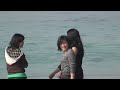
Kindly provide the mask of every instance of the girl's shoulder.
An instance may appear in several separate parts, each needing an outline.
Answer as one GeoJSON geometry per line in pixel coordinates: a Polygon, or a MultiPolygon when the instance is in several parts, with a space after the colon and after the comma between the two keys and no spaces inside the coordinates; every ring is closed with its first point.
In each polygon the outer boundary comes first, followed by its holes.
{"type": "Polygon", "coordinates": [[[7,47],[6,50],[7,54],[12,58],[17,58],[23,55],[23,52],[18,48],[12,49],[11,47],[7,47]]]}
{"type": "Polygon", "coordinates": [[[78,51],[78,48],[76,47],[72,47],[72,49],[75,55],[77,55],[78,51]]]}
{"type": "Polygon", "coordinates": [[[71,52],[72,50],[72,48],[70,48],[70,50],[69,48],[67,52],[71,52]]]}
{"type": "Polygon", "coordinates": [[[67,51],[68,54],[73,53],[75,52],[71,49],[68,49],[68,53],[67,51]]]}

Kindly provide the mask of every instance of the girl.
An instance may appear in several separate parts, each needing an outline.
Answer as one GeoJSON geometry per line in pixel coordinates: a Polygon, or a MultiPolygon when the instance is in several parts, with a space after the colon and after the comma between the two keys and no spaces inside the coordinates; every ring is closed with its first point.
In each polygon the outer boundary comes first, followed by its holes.
{"type": "Polygon", "coordinates": [[[63,51],[63,55],[61,59],[61,63],[60,66],[61,64],[61,69],[56,70],[49,76],[49,78],[53,78],[56,72],[60,71],[61,70],[62,76],[61,74],[61,79],[75,79],[75,75],[76,67],[75,55],[72,49],[71,48],[70,42],[67,36],[62,35],[62,36],[59,37],[57,42],[58,50],[59,51],[63,51]]]}
{"type": "Polygon", "coordinates": [[[71,29],[67,31],[67,35],[68,37],[71,41],[72,50],[73,50],[76,56],[76,67],[75,78],[78,79],[83,79],[84,78],[82,66],[82,62],[84,55],[84,50],[82,41],[78,30],[76,29],[71,29]]]}
{"type": "Polygon", "coordinates": [[[28,62],[26,61],[25,54],[19,49],[23,47],[24,43],[24,36],[20,34],[14,34],[13,37],[12,37],[8,47],[5,48],[5,56],[7,68],[8,76],[7,75],[8,79],[26,79],[27,77],[25,73],[25,68],[29,67],[28,66],[28,62]]]}
{"type": "MultiPolygon", "coordinates": [[[[75,56],[76,54],[76,70],[75,74],[76,72],[75,77],[77,79],[83,79],[84,78],[82,66],[82,62],[84,55],[84,50],[81,38],[80,37],[79,31],[76,29],[69,29],[67,32],[67,36],[71,41],[72,51],[73,49],[75,56]]],[[[59,79],[61,76],[61,65],[59,65],[57,69],[54,71],[53,70],[53,74],[52,72],[49,77],[52,78],[53,78],[56,73],[57,73],[59,79]]]]}

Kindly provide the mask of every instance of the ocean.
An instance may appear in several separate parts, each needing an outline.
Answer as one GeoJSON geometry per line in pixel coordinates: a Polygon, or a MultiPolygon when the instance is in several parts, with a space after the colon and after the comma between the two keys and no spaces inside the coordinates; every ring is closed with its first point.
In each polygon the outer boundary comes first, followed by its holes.
{"type": "MultiPolygon", "coordinates": [[[[84,75],[84,79],[120,79],[120,70],[118,70],[120,67],[120,34],[120,11],[0,11],[0,65],[0,79],[7,79],[7,73],[4,52],[5,47],[9,44],[11,37],[16,33],[20,33],[24,35],[25,37],[25,41],[24,46],[22,49],[26,56],[26,58],[29,64],[28,68],[26,68],[26,73],[28,77],[28,79],[49,79],[49,74],[59,65],[61,56],[62,56],[62,52],[57,51],[57,40],[60,35],[66,35],[67,30],[72,29],[70,28],[75,28],[79,30],[84,47],[85,51],[85,55],[83,59],[83,64],[82,64],[84,75]]],[[[56,76],[52,79],[58,79],[56,76]]]]}

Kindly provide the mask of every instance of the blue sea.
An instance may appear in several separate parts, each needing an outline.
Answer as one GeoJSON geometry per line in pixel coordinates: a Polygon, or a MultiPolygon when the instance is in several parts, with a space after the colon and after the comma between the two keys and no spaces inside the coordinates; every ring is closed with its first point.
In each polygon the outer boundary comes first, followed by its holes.
{"type": "MultiPolygon", "coordinates": [[[[120,79],[120,25],[120,11],[0,11],[0,79],[7,79],[7,73],[4,52],[5,47],[8,46],[10,40],[13,34],[18,33],[22,33],[25,37],[25,41],[24,46],[22,49],[26,56],[26,58],[29,64],[28,68],[26,68],[26,73],[28,77],[28,79],[48,79],[50,73],[59,65],[61,56],[62,56],[62,52],[57,51],[57,40],[60,35],[66,35],[67,30],[71,28],[75,28],[79,30],[84,47],[85,51],[85,55],[83,59],[83,63],[82,65],[85,79],[120,79]]],[[[52,79],[58,79],[56,76],[52,79]]]]}

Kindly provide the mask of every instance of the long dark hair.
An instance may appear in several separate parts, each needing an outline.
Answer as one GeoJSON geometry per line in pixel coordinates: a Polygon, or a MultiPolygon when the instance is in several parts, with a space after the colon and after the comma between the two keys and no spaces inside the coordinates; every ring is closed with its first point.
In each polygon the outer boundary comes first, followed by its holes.
{"type": "Polygon", "coordinates": [[[24,41],[24,36],[21,34],[17,33],[13,35],[9,44],[12,49],[19,48],[19,43],[24,41]]]}
{"type": "Polygon", "coordinates": [[[69,29],[67,32],[67,37],[70,39],[71,43],[72,48],[73,47],[77,45],[78,46],[82,49],[82,50],[84,54],[84,50],[82,41],[78,30],[73,28],[74,29],[69,29]]]}

